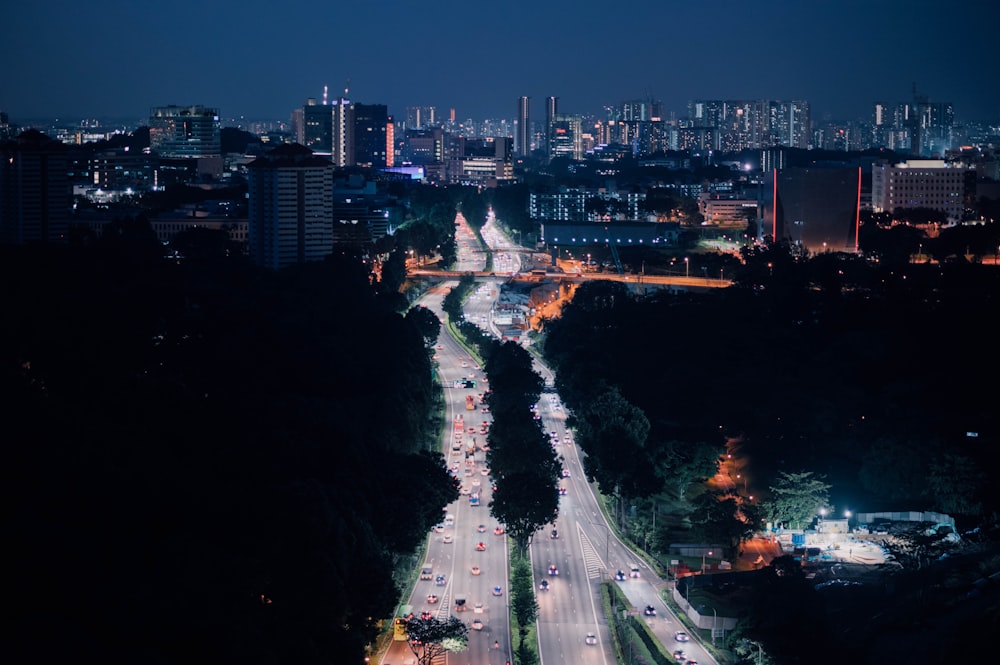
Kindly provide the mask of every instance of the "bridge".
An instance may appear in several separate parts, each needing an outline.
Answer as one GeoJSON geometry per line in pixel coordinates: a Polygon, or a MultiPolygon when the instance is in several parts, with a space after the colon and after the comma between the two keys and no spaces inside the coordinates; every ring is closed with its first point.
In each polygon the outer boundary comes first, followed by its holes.
{"type": "Polygon", "coordinates": [[[469,275],[479,281],[506,283],[512,282],[536,283],[546,281],[579,284],[589,281],[614,281],[623,282],[631,286],[646,286],[664,288],[675,287],[705,289],[724,288],[732,285],[732,280],[721,278],[709,278],[703,277],[605,273],[570,273],[535,270],[526,272],[502,273],[479,271],[412,269],[407,270],[407,276],[412,279],[456,280],[469,275]]]}

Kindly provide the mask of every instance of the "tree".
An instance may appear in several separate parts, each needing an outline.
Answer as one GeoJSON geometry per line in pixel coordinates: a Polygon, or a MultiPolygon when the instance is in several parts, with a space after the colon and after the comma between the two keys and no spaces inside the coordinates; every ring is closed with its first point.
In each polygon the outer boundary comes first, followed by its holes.
{"type": "Polygon", "coordinates": [[[518,556],[514,560],[511,570],[511,585],[510,589],[511,611],[517,622],[520,641],[523,642],[532,623],[536,620],[539,609],[533,586],[534,583],[528,558],[524,556],[518,556]]]}
{"type": "Polygon", "coordinates": [[[739,554],[743,542],[753,536],[759,524],[758,510],[756,506],[740,499],[736,492],[721,490],[704,492],[693,500],[692,524],[700,530],[705,542],[722,544],[726,558],[736,558],[739,554]]]}
{"type": "Polygon", "coordinates": [[[407,622],[408,642],[410,648],[420,665],[430,665],[437,657],[450,653],[456,653],[466,650],[468,643],[467,633],[468,628],[462,620],[453,615],[444,620],[433,617],[424,619],[414,617],[407,622]]]}
{"type": "Polygon", "coordinates": [[[952,452],[946,452],[931,465],[927,480],[927,491],[934,503],[936,509],[950,514],[967,515],[976,515],[981,513],[983,506],[979,496],[986,491],[988,476],[970,457],[952,452]]]}
{"type": "Polygon", "coordinates": [[[423,306],[411,308],[405,316],[405,320],[412,326],[423,339],[426,345],[430,346],[434,345],[439,336],[441,327],[441,323],[434,312],[423,306]]]}
{"type": "Polygon", "coordinates": [[[804,528],[810,524],[820,510],[828,506],[830,485],[826,484],[820,476],[814,477],[813,472],[798,472],[792,473],[781,471],[774,485],[770,486],[771,498],[764,506],[770,520],[776,524],[788,524],[793,528],[804,528]]]}
{"type": "Polygon", "coordinates": [[[571,419],[577,430],[577,443],[587,454],[584,465],[588,478],[599,482],[602,491],[620,498],[625,496],[632,497],[648,496],[662,487],[662,480],[658,477],[646,446],[650,425],[643,411],[625,399],[617,388],[612,387],[599,396],[571,419]]]}

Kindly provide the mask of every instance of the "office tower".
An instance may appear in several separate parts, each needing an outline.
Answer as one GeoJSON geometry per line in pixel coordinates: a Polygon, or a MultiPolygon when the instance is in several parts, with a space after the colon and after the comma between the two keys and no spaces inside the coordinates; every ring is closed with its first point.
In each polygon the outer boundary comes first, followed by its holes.
{"type": "Polygon", "coordinates": [[[72,188],[69,178],[69,158],[66,147],[60,142],[36,130],[27,130],[15,138],[0,143],[0,243],[22,244],[62,242],[66,240],[72,199],[72,188]]]}
{"type": "Polygon", "coordinates": [[[583,158],[582,141],[582,121],[579,115],[563,114],[556,114],[552,120],[551,142],[549,152],[549,160],[559,157],[568,157],[575,160],[579,160],[583,158]]]}
{"type": "Polygon", "coordinates": [[[392,149],[388,141],[390,119],[385,105],[355,103],[353,107],[353,119],[354,151],[353,164],[359,166],[370,168],[385,168],[388,164],[392,149]]]}
{"type": "Polygon", "coordinates": [[[308,98],[302,109],[302,137],[301,144],[317,154],[328,156],[332,154],[333,146],[333,119],[331,107],[324,104],[318,104],[316,98],[308,98]]]}
{"type": "Polygon", "coordinates": [[[153,107],[150,113],[149,126],[151,151],[168,158],[200,158],[221,156],[221,130],[218,109],[198,105],[182,107],[172,105],[163,107],[153,107]]]}
{"type": "Polygon", "coordinates": [[[546,100],[545,142],[545,147],[546,151],[550,150],[551,140],[551,133],[552,123],[554,118],[558,112],[558,97],[550,96],[546,100]]]}
{"type": "Polygon", "coordinates": [[[333,234],[333,166],[329,160],[298,144],[286,144],[277,147],[248,165],[249,208],[248,213],[249,251],[251,260],[257,265],[275,270],[297,263],[322,260],[332,252],[333,234]]]}
{"type": "Polygon", "coordinates": [[[530,132],[530,97],[523,96],[518,99],[516,130],[516,142],[515,149],[517,154],[521,156],[528,156],[530,153],[530,144],[529,140],[530,132]]]}

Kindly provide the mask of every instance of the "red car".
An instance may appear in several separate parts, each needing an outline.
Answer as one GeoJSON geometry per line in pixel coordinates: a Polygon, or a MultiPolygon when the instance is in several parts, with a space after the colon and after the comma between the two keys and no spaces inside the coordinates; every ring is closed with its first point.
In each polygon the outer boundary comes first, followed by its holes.
{"type": "Polygon", "coordinates": [[[478,542],[475,547],[476,551],[477,551],[481,552],[486,550],[486,544],[482,542],[478,542]]]}

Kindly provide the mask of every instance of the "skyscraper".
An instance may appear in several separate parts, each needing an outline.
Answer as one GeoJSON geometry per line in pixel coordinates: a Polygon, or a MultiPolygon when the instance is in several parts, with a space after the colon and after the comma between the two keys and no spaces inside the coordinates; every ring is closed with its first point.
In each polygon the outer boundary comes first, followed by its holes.
{"type": "Polygon", "coordinates": [[[332,128],[333,140],[331,160],[337,166],[349,166],[354,164],[354,109],[351,101],[341,96],[331,104],[332,110],[332,128]]]}
{"type": "Polygon", "coordinates": [[[317,154],[328,156],[332,154],[333,146],[333,117],[331,107],[325,104],[318,104],[316,98],[308,98],[302,109],[302,139],[301,144],[317,154]]]}
{"type": "Polygon", "coordinates": [[[356,103],[353,107],[353,118],[354,150],[353,165],[374,168],[386,168],[393,148],[387,144],[388,136],[388,129],[391,124],[386,105],[375,104],[371,105],[356,103]]]}
{"type": "Polygon", "coordinates": [[[516,137],[517,141],[515,146],[516,154],[522,156],[528,156],[530,153],[530,97],[523,96],[518,99],[516,137]]]}
{"type": "Polygon", "coordinates": [[[249,196],[248,227],[250,259],[256,264],[274,270],[297,263],[322,260],[332,252],[333,236],[333,166],[330,161],[297,144],[287,144],[279,146],[248,165],[248,186],[249,196]]]}
{"type": "Polygon", "coordinates": [[[546,151],[550,150],[551,140],[551,135],[552,123],[554,118],[558,112],[558,97],[552,96],[546,98],[546,110],[545,139],[546,143],[545,147],[546,151]]]}
{"type": "Polygon", "coordinates": [[[583,158],[582,137],[582,120],[580,116],[568,114],[556,114],[552,119],[551,140],[549,150],[549,160],[559,157],[568,157],[575,160],[579,160],[583,158]]]}

